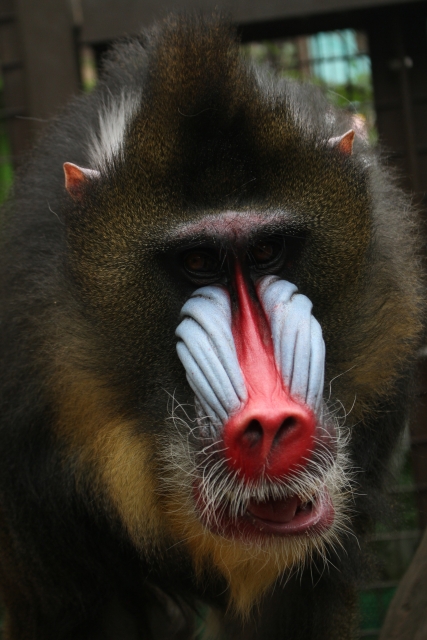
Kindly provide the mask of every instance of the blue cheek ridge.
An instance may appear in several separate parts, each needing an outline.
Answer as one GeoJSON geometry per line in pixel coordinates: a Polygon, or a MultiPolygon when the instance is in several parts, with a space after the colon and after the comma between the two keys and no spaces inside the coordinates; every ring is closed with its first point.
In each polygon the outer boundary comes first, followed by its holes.
{"type": "Polygon", "coordinates": [[[227,412],[219,402],[209,382],[186,346],[183,341],[177,344],[177,353],[186,371],[186,376],[190,386],[198,399],[207,417],[214,423],[221,423],[227,419],[227,412]]]}
{"type": "Polygon", "coordinates": [[[257,288],[260,299],[270,324],[275,356],[285,384],[289,389],[292,395],[301,399],[317,413],[320,412],[323,396],[325,357],[325,347],[320,324],[312,315],[312,302],[302,294],[297,293],[297,287],[293,284],[280,279],[276,276],[265,276],[258,284],[257,288]]]}
{"type": "Polygon", "coordinates": [[[188,381],[207,416],[215,423],[224,423],[230,415],[236,413],[247,397],[245,385],[238,361],[231,329],[231,310],[230,301],[227,291],[219,286],[213,285],[197,289],[183,307],[181,313],[182,321],[175,332],[179,340],[177,346],[177,353],[186,371],[188,381]]]}

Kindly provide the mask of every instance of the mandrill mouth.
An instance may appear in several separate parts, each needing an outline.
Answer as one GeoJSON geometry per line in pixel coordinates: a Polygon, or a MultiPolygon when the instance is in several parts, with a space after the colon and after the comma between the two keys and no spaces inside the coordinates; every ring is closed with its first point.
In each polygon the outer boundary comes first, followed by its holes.
{"type": "Polygon", "coordinates": [[[280,500],[271,499],[264,502],[257,502],[251,499],[244,517],[250,526],[260,533],[279,536],[294,535],[314,532],[319,533],[327,529],[334,523],[334,509],[326,490],[319,500],[304,501],[296,495],[280,500]]]}
{"type": "Polygon", "coordinates": [[[280,537],[313,534],[320,534],[326,531],[334,524],[335,512],[329,493],[325,487],[310,500],[294,495],[283,498],[268,498],[262,501],[252,498],[247,501],[246,508],[238,513],[234,513],[232,501],[215,506],[215,513],[212,513],[212,504],[208,507],[199,488],[195,488],[195,495],[197,510],[202,524],[213,533],[224,537],[245,540],[249,542],[259,538],[280,537]]]}

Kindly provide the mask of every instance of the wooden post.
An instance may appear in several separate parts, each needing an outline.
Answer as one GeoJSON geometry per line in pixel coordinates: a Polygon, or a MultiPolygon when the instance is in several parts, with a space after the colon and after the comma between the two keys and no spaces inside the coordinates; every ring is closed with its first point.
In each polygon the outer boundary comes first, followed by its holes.
{"type": "Polygon", "coordinates": [[[412,562],[401,582],[389,608],[380,636],[379,640],[422,640],[427,638],[427,530],[412,562]]]}
{"type": "Polygon", "coordinates": [[[42,130],[45,121],[57,112],[79,89],[79,78],[71,3],[67,0],[14,0],[16,18],[19,32],[22,63],[25,76],[25,110],[31,126],[32,139],[42,130]]]}

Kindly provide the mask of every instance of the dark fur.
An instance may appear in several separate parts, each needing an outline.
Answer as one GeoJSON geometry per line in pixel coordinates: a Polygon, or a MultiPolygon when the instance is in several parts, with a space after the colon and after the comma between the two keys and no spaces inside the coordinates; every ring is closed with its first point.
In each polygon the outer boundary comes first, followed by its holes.
{"type": "MultiPolygon", "coordinates": [[[[347,423],[352,432],[351,452],[359,483],[353,523],[356,533],[364,533],[381,505],[382,478],[405,421],[410,372],[420,333],[420,293],[412,215],[407,201],[395,186],[376,155],[356,136],[353,156],[345,159],[325,142],[351,128],[349,116],[336,113],[334,124],[325,115],[333,112],[315,88],[281,80],[255,80],[254,72],[242,63],[228,29],[216,22],[172,18],[140,38],[116,45],[105,64],[103,78],[93,94],[76,99],[48,131],[16,181],[14,193],[3,211],[0,279],[1,293],[0,569],[3,597],[7,607],[6,636],[7,640],[191,638],[195,609],[204,603],[223,613],[227,605],[226,582],[214,571],[200,583],[193,574],[191,560],[185,547],[172,539],[154,554],[135,546],[103,482],[102,469],[112,463],[97,444],[84,444],[96,428],[73,423],[65,426],[60,404],[76,379],[75,403],[86,402],[84,394],[93,383],[94,404],[132,428],[136,438],[150,436],[155,451],[157,434],[174,427],[166,425],[168,392],[191,405],[192,398],[175,351],[175,331],[181,307],[192,288],[178,274],[166,236],[171,223],[225,210],[287,209],[303,220],[299,228],[282,231],[305,236],[292,271],[284,275],[314,302],[314,314],[323,327],[327,349],[327,382],[333,378],[332,399],[338,398],[347,410],[356,402],[347,423]],[[86,145],[89,130],[97,130],[101,103],[137,87],[144,89],[141,108],[127,138],[124,163],[119,161],[104,171],[100,182],[87,188],[80,202],[74,202],[64,188],[63,161],[89,166],[86,145]]],[[[343,537],[344,550],[331,555],[334,566],[324,573],[321,565],[307,568],[301,577],[285,578],[255,611],[247,626],[229,611],[222,623],[230,638],[280,638],[328,640],[351,637],[355,588],[360,560],[353,536],[343,537]]],[[[162,473],[157,456],[149,454],[149,475],[155,478],[162,473]]]]}

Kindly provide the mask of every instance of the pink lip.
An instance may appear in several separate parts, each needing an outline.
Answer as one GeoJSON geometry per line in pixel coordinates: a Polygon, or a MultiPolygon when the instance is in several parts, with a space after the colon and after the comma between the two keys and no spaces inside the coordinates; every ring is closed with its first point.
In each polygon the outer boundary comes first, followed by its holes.
{"type": "Polygon", "coordinates": [[[302,534],[311,531],[318,533],[327,529],[334,523],[334,509],[330,497],[326,492],[314,503],[303,504],[299,498],[295,496],[285,501],[280,501],[259,505],[249,505],[244,517],[256,531],[266,534],[281,536],[302,534]]]}
{"type": "MultiPolygon", "coordinates": [[[[223,510],[208,522],[202,523],[215,534],[229,538],[250,540],[262,536],[269,537],[273,536],[280,537],[299,535],[310,533],[321,533],[332,526],[335,514],[331,499],[325,488],[315,501],[304,505],[299,497],[292,496],[284,500],[270,500],[260,504],[251,500],[245,514],[232,519],[227,510],[223,510]]],[[[196,503],[203,513],[203,499],[200,491],[196,490],[196,503]]]]}

